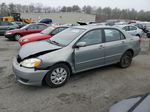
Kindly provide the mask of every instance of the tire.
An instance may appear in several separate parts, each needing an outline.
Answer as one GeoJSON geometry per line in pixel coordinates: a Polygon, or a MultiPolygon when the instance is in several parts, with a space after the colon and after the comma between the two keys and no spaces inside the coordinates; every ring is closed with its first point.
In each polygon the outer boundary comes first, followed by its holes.
{"type": "Polygon", "coordinates": [[[133,55],[132,55],[131,51],[126,51],[123,55],[120,60],[119,65],[121,68],[126,68],[130,66],[132,62],[133,55]]]}
{"type": "Polygon", "coordinates": [[[150,34],[147,34],[147,38],[150,38],[150,34]]]}
{"type": "Polygon", "coordinates": [[[138,34],[135,36],[138,36],[140,38],[142,37],[138,34]]]}
{"type": "Polygon", "coordinates": [[[51,88],[55,88],[63,86],[67,81],[69,79],[70,75],[70,70],[68,66],[64,64],[57,64],[55,65],[54,65],[46,75],[45,80],[47,85],[51,87],[51,88]]]}
{"type": "Polygon", "coordinates": [[[17,41],[21,38],[21,35],[19,34],[15,34],[14,39],[15,37],[16,42],[17,41]]]}

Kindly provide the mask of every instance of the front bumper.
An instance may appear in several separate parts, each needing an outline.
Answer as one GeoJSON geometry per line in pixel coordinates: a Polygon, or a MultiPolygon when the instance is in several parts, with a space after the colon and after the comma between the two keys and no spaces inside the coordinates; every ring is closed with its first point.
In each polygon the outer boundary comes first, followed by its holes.
{"type": "Polygon", "coordinates": [[[40,85],[42,85],[42,81],[44,77],[48,71],[49,70],[34,70],[33,68],[29,68],[21,67],[19,63],[17,61],[16,56],[13,60],[13,72],[15,73],[17,81],[25,85],[42,86],[40,85]]]}
{"type": "Polygon", "coordinates": [[[10,38],[14,38],[15,34],[5,34],[5,38],[12,39],[10,38]]]}
{"type": "Polygon", "coordinates": [[[0,30],[0,35],[4,35],[6,30],[0,30]]]}

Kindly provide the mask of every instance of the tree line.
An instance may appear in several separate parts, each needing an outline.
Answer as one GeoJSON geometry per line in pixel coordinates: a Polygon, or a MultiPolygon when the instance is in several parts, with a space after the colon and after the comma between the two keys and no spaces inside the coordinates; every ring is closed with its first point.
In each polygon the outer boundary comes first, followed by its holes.
{"type": "Polygon", "coordinates": [[[16,4],[11,3],[9,4],[1,3],[0,6],[0,17],[6,16],[13,12],[24,13],[48,13],[65,12],[78,12],[83,13],[96,15],[96,21],[99,22],[104,21],[110,19],[124,19],[137,20],[146,21],[150,21],[150,11],[145,11],[143,10],[137,11],[134,9],[123,9],[115,8],[113,9],[109,7],[101,8],[103,7],[93,7],[89,5],[81,7],[80,7],[77,5],[70,6],[56,7],[50,7],[52,6],[46,7],[39,3],[35,4],[26,5],[16,4]]]}

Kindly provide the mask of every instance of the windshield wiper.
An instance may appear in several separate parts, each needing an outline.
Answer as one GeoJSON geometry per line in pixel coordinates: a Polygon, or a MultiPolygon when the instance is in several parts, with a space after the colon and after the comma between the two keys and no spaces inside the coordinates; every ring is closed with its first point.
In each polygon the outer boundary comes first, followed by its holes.
{"type": "Polygon", "coordinates": [[[61,44],[53,40],[51,40],[49,39],[48,41],[53,44],[60,46],[63,46],[61,44]]]}

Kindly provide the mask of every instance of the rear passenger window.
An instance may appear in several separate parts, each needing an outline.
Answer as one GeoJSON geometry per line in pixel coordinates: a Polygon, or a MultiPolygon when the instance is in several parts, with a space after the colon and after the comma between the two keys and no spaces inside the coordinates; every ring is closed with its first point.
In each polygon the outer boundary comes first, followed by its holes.
{"type": "Polygon", "coordinates": [[[133,26],[130,26],[130,30],[132,31],[133,30],[137,30],[137,28],[133,26]]]}
{"type": "Polygon", "coordinates": [[[48,27],[45,25],[37,25],[37,29],[46,29],[48,27]]]}
{"type": "Polygon", "coordinates": [[[122,28],[124,31],[129,31],[129,30],[128,26],[126,26],[122,28]]]}
{"type": "Polygon", "coordinates": [[[108,42],[120,40],[125,39],[124,35],[119,31],[114,29],[104,29],[105,37],[105,41],[108,42]]]}
{"type": "Polygon", "coordinates": [[[27,28],[31,30],[34,29],[38,29],[38,26],[36,25],[31,25],[27,28]]]}

